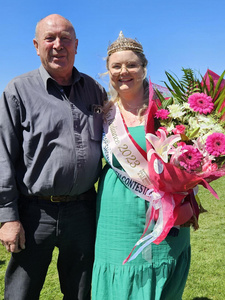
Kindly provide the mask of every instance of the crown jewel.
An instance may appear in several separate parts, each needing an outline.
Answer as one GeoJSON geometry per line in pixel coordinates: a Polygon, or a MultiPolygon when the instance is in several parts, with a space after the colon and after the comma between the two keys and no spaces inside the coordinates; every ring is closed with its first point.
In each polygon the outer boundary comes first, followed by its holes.
{"type": "Polygon", "coordinates": [[[107,50],[107,54],[110,55],[115,52],[119,51],[130,50],[141,53],[143,53],[143,48],[142,46],[137,40],[129,38],[124,37],[123,33],[124,32],[120,31],[119,35],[116,41],[115,41],[110,45],[109,46],[107,50]]]}

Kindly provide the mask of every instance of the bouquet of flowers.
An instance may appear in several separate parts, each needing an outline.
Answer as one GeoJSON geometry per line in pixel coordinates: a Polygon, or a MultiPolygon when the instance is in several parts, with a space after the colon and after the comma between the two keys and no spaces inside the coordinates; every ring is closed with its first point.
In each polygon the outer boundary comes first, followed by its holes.
{"type": "Polygon", "coordinates": [[[204,185],[217,199],[218,197],[216,193],[209,184],[209,182],[225,175],[225,80],[223,79],[225,72],[220,76],[209,70],[199,81],[191,69],[182,69],[184,74],[181,80],[175,78],[170,74],[166,72],[169,83],[164,82],[167,90],[159,90],[154,85],[155,92],[151,81],[149,87],[149,98],[148,117],[146,127],[147,153],[149,177],[154,187],[154,193],[159,196],[153,196],[147,215],[147,221],[145,230],[142,236],[135,246],[125,262],[133,259],[151,243],[159,244],[167,235],[174,225],[181,225],[191,218],[193,214],[198,216],[198,209],[194,196],[194,192],[198,184],[204,185]],[[153,231],[147,234],[148,228],[153,220],[155,224],[153,231]],[[135,247],[139,247],[135,254],[131,255],[135,247]],[[190,205],[185,205],[191,203],[192,208],[190,211],[190,205]]]}
{"type": "Polygon", "coordinates": [[[192,70],[188,69],[183,69],[184,75],[182,80],[176,80],[171,74],[166,73],[168,79],[170,83],[171,87],[166,83],[165,84],[171,93],[171,97],[166,99],[157,89],[156,92],[161,102],[161,106],[159,107],[154,116],[159,122],[160,126],[156,132],[156,137],[150,134],[148,136],[149,141],[164,161],[170,163],[187,172],[205,178],[210,181],[222,176],[225,174],[225,106],[225,80],[223,80],[224,72],[220,77],[209,70],[200,82],[195,76],[192,70]],[[169,145],[166,152],[162,148],[163,143],[169,145]],[[157,148],[160,143],[161,150],[157,148]]]}

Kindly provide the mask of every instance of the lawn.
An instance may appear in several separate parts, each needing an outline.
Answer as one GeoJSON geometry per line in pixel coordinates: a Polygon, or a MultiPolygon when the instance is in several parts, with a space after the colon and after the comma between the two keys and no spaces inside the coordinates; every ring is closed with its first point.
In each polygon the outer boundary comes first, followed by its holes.
{"type": "MultiPolygon", "coordinates": [[[[183,300],[225,300],[225,289],[224,285],[225,275],[225,263],[224,259],[225,253],[225,220],[224,216],[225,212],[225,178],[222,178],[211,184],[217,192],[221,200],[217,200],[206,190],[200,187],[199,196],[204,208],[209,211],[200,215],[199,222],[200,228],[196,231],[192,231],[191,235],[192,255],[191,267],[183,298],[183,300]]],[[[59,288],[56,266],[57,248],[54,252],[53,259],[48,272],[44,287],[42,291],[40,299],[43,300],[58,300],[63,298],[59,288]]],[[[4,275],[6,267],[10,254],[6,252],[4,248],[0,244],[0,300],[3,300],[4,282],[4,275]]],[[[114,299],[117,300],[125,300],[123,299],[114,299]]],[[[108,300],[106,299],[98,299],[101,300],[108,300]]]]}

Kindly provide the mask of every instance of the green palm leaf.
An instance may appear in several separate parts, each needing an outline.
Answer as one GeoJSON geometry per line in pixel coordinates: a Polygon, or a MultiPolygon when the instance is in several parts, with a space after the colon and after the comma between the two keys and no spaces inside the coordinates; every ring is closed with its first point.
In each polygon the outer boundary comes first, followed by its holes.
{"type": "MultiPolygon", "coordinates": [[[[215,97],[221,85],[223,78],[225,74],[225,69],[224,71],[221,75],[220,78],[219,78],[217,83],[213,94],[213,99],[215,97]]],[[[224,86],[223,90],[225,88],[224,86]]]]}

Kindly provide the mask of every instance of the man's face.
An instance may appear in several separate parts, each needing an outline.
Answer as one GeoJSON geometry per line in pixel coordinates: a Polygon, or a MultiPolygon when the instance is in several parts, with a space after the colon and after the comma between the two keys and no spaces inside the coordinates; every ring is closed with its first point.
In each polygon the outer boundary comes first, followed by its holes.
{"type": "Polygon", "coordinates": [[[37,53],[40,57],[42,63],[45,68],[52,77],[57,80],[58,77],[67,79],[71,78],[75,57],[77,50],[78,41],[75,36],[75,33],[72,26],[67,20],[62,17],[58,15],[50,15],[44,19],[40,21],[40,22],[37,28],[37,36],[35,40],[34,38],[34,43],[37,53]]]}

